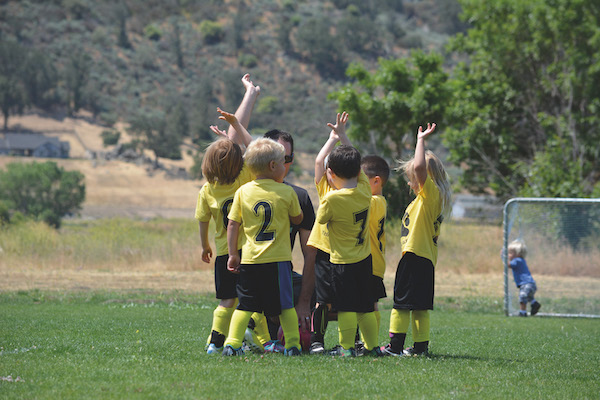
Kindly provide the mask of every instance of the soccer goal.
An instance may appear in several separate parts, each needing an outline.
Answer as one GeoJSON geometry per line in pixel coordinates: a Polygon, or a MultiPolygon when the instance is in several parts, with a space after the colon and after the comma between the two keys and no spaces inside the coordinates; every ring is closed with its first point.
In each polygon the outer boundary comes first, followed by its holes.
{"type": "Polygon", "coordinates": [[[503,215],[503,250],[501,255],[504,266],[504,285],[505,291],[504,306],[506,315],[511,316],[518,315],[519,307],[518,290],[514,282],[512,271],[509,267],[507,248],[509,243],[517,239],[523,241],[527,248],[526,260],[537,287],[536,299],[542,304],[539,316],[581,317],[600,318],[600,199],[558,198],[513,198],[505,203],[503,215]]]}

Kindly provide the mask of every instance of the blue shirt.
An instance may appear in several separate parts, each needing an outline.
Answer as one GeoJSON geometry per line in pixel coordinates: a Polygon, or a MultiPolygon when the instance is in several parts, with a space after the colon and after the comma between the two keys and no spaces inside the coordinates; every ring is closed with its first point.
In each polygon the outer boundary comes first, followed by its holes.
{"type": "Polygon", "coordinates": [[[521,257],[517,257],[510,261],[509,265],[513,272],[514,280],[517,287],[519,287],[524,284],[531,283],[535,284],[535,282],[531,275],[527,264],[525,260],[521,257]]]}

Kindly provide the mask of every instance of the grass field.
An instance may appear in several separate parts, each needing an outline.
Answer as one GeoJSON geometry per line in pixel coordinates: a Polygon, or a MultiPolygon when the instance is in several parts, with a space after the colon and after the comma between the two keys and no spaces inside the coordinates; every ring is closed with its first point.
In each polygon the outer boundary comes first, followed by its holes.
{"type": "MultiPolygon", "coordinates": [[[[457,311],[442,301],[432,315],[431,358],[362,358],[348,359],[304,355],[297,358],[287,358],[277,354],[236,357],[209,356],[203,350],[216,302],[210,297],[179,292],[155,293],[144,291],[114,292],[98,291],[76,292],[46,292],[33,290],[0,293],[0,399],[32,398],[45,399],[205,398],[214,399],[237,398],[436,398],[495,399],[518,398],[547,399],[598,399],[600,391],[600,325],[598,320],[547,318],[506,318],[490,303],[481,302],[478,311],[457,311]]],[[[384,303],[380,339],[384,344],[389,321],[389,303],[384,303]]],[[[336,322],[331,324],[326,341],[335,345],[336,322]]]]}

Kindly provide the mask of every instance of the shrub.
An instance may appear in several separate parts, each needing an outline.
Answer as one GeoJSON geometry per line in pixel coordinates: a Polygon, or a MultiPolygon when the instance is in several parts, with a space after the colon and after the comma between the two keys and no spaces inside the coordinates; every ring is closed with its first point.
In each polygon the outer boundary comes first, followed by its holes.
{"type": "Polygon", "coordinates": [[[104,130],[101,134],[102,140],[103,138],[103,143],[104,147],[106,147],[110,145],[116,145],[118,142],[120,138],[120,132],[115,130],[104,130]]]}
{"type": "Polygon", "coordinates": [[[55,163],[50,161],[42,163],[8,163],[5,171],[0,171],[0,199],[12,213],[20,212],[26,216],[45,222],[54,227],[60,227],[62,217],[68,214],[79,210],[85,198],[85,187],[83,174],[78,171],[66,171],[55,163]]]}
{"type": "Polygon", "coordinates": [[[247,68],[251,68],[256,67],[258,63],[258,59],[255,55],[249,54],[240,54],[238,57],[238,64],[243,67],[247,68]]]}
{"type": "Polygon", "coordinates": [[[206,44],[215,44],[219,42],[223,39],[224,35],[224,30],[221,24],[217,22],[208,20],[205,20],[200,23],[199,29],[206,44]]]}
{"type": "Polygon", "coordinates": [[[163,34],[162,30],[156,25],[154,24],[148,24],[144,29],[144,33],[145,37],[151,40],[155,41],[159,41],[161,38],[163,34]]]}

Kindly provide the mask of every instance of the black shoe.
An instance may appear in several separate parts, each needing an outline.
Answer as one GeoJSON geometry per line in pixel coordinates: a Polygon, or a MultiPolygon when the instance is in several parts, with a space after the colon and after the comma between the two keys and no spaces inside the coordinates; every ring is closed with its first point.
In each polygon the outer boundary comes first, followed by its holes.
{"type": "Polygon", "coordinates": [[[359,340],[355,342],[355,348],[356,356],[361,356],[365,355],[368,352],[362,341],[359,340]]]}
{"type": "Polygon", "coordinates": [[[531,313],[530,311],[531,316],[532,316],[536,315],[541,307],[541,304],[539,302],[535,302],[535,303],[531,305],[531,313]]]}
{"type": "Polygon", "coordinates": [[[393,351],[391,345],[392,344],[388,344],[385,346],[380,347],[381,354],[384,356],[392,356],[401,357],[404,355],[403,352],[398,353],[393,351]]]}
{"type": "Polygon", "coordinates": [[[313,355],[314,354],[324,354],[325,349],[324,348],[324,344],[320,342],[312,342],[309,349],[309,354],[313,355]]]}
{"type": "Polygon", "coordinates": [[[429,349],[426,349],[419,351],[416,350],[415,347],[409,347],[403,350],[403,354],[406,356],[423,356],[427,357],[429,355],[428,350],[429,349]]]}

